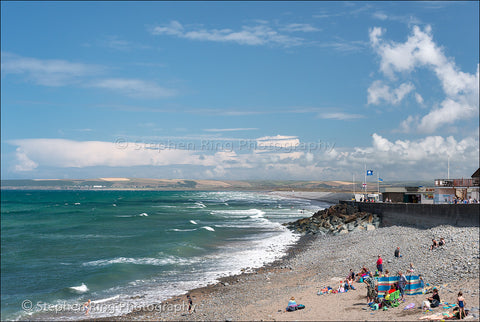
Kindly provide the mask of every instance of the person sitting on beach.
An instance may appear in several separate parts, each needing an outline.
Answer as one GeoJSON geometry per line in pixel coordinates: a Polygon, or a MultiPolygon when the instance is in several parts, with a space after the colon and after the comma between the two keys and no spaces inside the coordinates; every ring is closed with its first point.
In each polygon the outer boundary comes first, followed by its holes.
{"type": "Polygon", "coordinates": [[[438,246],[444,246],[445,244],[446,243],[444,238],[442,238],[444,237],[440,238],[440,240],[438,244],[438,246]]]}
{"type": "Polygon", "coordinates": [[[438,246],[438,244],[436,240],[434,239],[432,239],[432,244],[430,248],[430,250],[433,250],[433,248],[437,248],[438,246]]]}
{"type": "Polygon", "coordinates": [[[388,269],[386,269],[384,275],[384,277],[390,277],[390,274],[388,269]]]}
{"type": "Polygon", "coordinates": [[[351,268],[350,270],[348,279],[353,280],[355,280],[355,274],[353,270],[351,268]]]}
{"type": "Polygon", "coordinates": [[[297,309],[298,306],[296,302],[294,297],[291,297],[291,298],[288,303],[287,308],[286,310],[288,311],[292,311],[297,309]]]}
{"type": "Polygon", "coordinates": [[[342,293],[346,292],[345,287],[345,282],[341,280],[340,279],[340,283],[338,289],[337,287],[337,291],[338,293],[342,293]]]}
{"type": "Polygon", "coordinates": [[[406,271],[410,274],[413,274],[414,272],[414,267],[413,263],[410,263],[410,266],[408,270],[406,271]]]}
{"type": "Polygon", "coordinates": [[[357,275],[358,279],[357,277],[357,282],[359,282],[361,278],[366,277],[364,276],[368,274],[368,269],[364,266],[363,265],[360,271],[357,275]]]}
{"type": "Polygon", "coordinates": [[[457,302],[459,309],[459,318],[461,319],[465,317],[465,300],[463,296],[463,293],[460,291],[458,294],[457,302]]]}
{"type": "Polygon", "coordinates": [[[427,297],[425,302],[424,300],[422,304],[422,309],[427,308],[429,309],[430,308],[438,307],[440,304],[440,299],[437,288],[433,288],[433,294],[431,297],[427,297]]]}
{"type": "Polygon", "coordinates": [[[389,294],[390,294],[396,291],[396,289],[395,284],[392,284],[390,290],[386,293],[389,294]]]}
{"type": "Polygon", "coordinates": [[[394,256],[397,258],[402,257],[400,254],[400,249],[401,248],[397,247],[394,253],[394,256]]]}
{"type": "Polygon", "coordinates": [[[423,279],[422,275],[419,274],[419,277],[420,287],[422,290],[422,294],[425,294],[426,292],[425,287],[425,283],[423,279]]]}
{"type": "Polygon", "coordinates": [[[355,290],[355,286],[354,288],[353,283],[354,280],[347,278],[345,281],[345,289],[347,290],[352,289],[350,290],[355,290]]]}

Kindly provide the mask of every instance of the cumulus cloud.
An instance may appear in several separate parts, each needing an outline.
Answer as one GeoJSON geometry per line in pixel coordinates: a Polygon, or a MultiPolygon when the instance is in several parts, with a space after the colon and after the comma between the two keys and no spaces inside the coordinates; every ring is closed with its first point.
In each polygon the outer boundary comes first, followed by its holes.
{"type": "MultiPolygon", "coordinates": [[[[304,39],[294,36],[283,34],[264,23],[261,23],[254,26],[242,26],[240,30],[233,30],[228,28],[218,29],[208,29],[201,27],[184,26],[179,22],[174,20],[169,23],[161,26],[154,27],[150,32],[154,35],[166,35],[193,40],[219,42],[231,42],[243,45],[278,45],[286,47],[297,46],[303,43],[304,39]]],[[[316,28],[308,24],[290,24],[281,29],[287,32],[309,32],[316,31],[316,28]]]]}
{"type": "MultiPolygon", "coordinates": [[[[456,65],[454,59],[446,57],[443,49],[434,42],[431,27],[427,25],[423,30],[418,26],[412,27],[412,33],[404,43],[399,43],[383,40],[384,29],[377,27],[370,29],[369,36],[371,45],[380,57],[380,71],[391,81],[395,81],[398,74],[402,75],[409,74],[417,68],[426,68],[432,71],[438,78],[446,98],[440,103],[435,105],[428,114],[422,117],[414,127],[420,132],[431,133],[445,124],[451,124],[457,121],[471,118],[478,114],[479,106],[479,71],[478,63],[476,74],[471,74],[460,71],[456,65]]],[[[369,88],[369,103],[375,103],[382,99],[394,98],[390,92],[388,86],[383,84],[376,80],[369,88]]],[[[415,97],[418,103],[423,104],[423,97],[419,94],[415,97]]],[[[412,88],[404,88],[405,93],[414,89],[412,88]]]]}

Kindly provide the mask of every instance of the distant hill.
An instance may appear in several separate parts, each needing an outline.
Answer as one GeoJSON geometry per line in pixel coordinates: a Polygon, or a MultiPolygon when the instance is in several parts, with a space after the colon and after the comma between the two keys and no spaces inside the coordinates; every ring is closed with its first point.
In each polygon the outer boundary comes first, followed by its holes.
{"type": "MultiPolygon", "coordinates": [[[[293,190],[304,191],[353,192],[352,182],[344,181],[307,181],[285,180],[247,180],[243,181],[233,180],[202,180],[168,179],[128,178],[98,178],[96,179],[44,179],[22,180],[1,180],[1,189],[6,190],[164,190],[173,190],[182,191],[186,190],[209,191],[269,191],[273,190],[282,191],[289,191],[293,190]]],[[[382,183],[379,187],[414,186],[433,186],[433,179],[432,182],[426,181],[401,181],[382,183]]],[[[377,189],[376,183],[369,183],[369,192],[377,189]]],[[[357,182],[355,190],[360,192],[360,185],[362,184],[357,182]]]]}

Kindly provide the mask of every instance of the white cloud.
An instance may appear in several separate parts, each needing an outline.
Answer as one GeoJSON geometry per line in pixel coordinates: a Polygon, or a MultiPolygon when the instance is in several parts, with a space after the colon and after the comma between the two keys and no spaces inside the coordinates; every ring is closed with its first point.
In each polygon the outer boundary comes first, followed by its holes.
{"type": "Polygon", "coordinates": [[[416,179],[432,179],[443,175],[448,153],[453,168],[452,175],[466,176],[478,168],[479,156],[478,138],[469,137],[459,140],[453,137],[431,136],[415,140],[399,140],[393,141],[374,133],[370,145],[352,148],[338,147],[329,149],[317,148],[309,149],[309,145],[294,136],[265,136],[256,140],[257,145],[254,149],[211,150],[170,148],[165,146],[154,146],[130,144],[125,145],[99,141],[77,141],[58,139],[30,139],[16,140],[8,142],[17,146],[15,163],[12,168],[17,172],[41,176],[47,169],[76,168],[89,173],[97,167],[118,169],[118,175],[129,176],[148,167],[153,167],[154,172],[173,175],[179,173],[188,178],[210,178],[223,179],[234,178],[251,179],[255,178],[321,180],[346,179],[351,178],[352,173],[363,174],[364,161],[385,179],[395,180],[416,179]]]}
{"type": "Polygon", "coordinates": [[[406,95],[410,93],[415,88],[413,84],[409,83],[405,83],[401,84],[398,88],[392,90],[390,87],[379,80],[373,82],[371,86],[368,89],[368,104],[372,104],[379,105],[382,101],[396,105],[400,103],[406,95]]]}
{"type": "MultiPolygon", "coordinates": [[[[398,43],[385,41],[381,38],[385,31],[377,27],[370,29],[370,44],[380,56],[380,71],[391,80],[395,80],[397,73],[401,75],[409,74],[417,68],[424,67],[433,71],[439,80],[446,97],[439,105],[435,105],[427,115],[423,116],[415,126],[416,130],[420,132],[432,133],[443,125],[471,118],[478,114],[479,106],[479,80],[478,63],[476,74],[471,74],[460,71],[454,60],[445,56],[443,49],[433,41],[432,30],[430,26],[426,26],[423,30],[418,26],[412,27],[412,33],[404,43],[398,43]]],[[[388,85],[382,85],[381,81],[375,81],[369,89],[368,103],[376,104],[381,98],[387,100],[396,98],[390,94],[388,85]]],[[[416,97],[418,103],[422,104],[423,98],[419,93],[416,97]]],[[[413,88],[404,88],[404,93],[411,91],[413,88]]]]}
{"type": "Polygon", "coordinates": [[[138,79],[118,78],[112,78],[110,79],[105,79],[93,82],[92,85],[94,87],[107,89],[119,92],[128,96],[140,98],[161,98],[168,97],[176,95],[176,91],[171,89],[164,88],[158,85],[153,82],[149,82],[142,80],[138,79]]]}
{"type": "Polygon", "coordinates": [[[385,13],[381,12],[375,12],[373,15],[373,17],[381,20],[387,20],[388,18],[388,17],[385,13]]]}
{"type": "Polygon", "coordinates": [[[422,96],[418,93],[415,93],[415,98],[418,104],[419,103],[421,105],[423,105],[424,100],[422,96]]]}
{"type": "Polygon", "coordinates": [[[256,139],[258,149],[262,151],[265,149],[269,150],[271,148],[277,149],[286,148],[290,148],[298,146],[300,144],[300,140],[295,136],[286,136],[278,135],[276,136],[269,136],[261,137],[256,139]]]}
{"type": "Polygon", "coordinates": [[[217,129],[214,128],[210,129],[204,129],[204,131],[209,132],[228,132],[245,131],[258,130],[258,128],[231,128],[217,129]]]}
{"type": "Polygon", "coordinates": [[[42,85],[55,87],[68,85],[80,81],[83,77],[93,75],[101,71],[103,68],[99,66],[79,63],[75,63],[63,60],[44,60],[16,55],[11,53],[2,52],[1,57],[1,66],[2,74],[18,74],[25,75],[27,78],[35,83],[42,85]]]}
{"type": "Polygon", "coordinates": [[[20,172],[27,171],[31,171],[38,167],[38,163],[35,162],[30,159],[29,158],[25,152],[20,146],[16,150],[16,157],[18,162],[15,166],[15,171],[20,172]]]}
{"type": "MultiPolygon", "coordinates": [[[[169,24],[155,27],[150,31],[154,35],[166,35],[193,40],[219,42],[232,42],[243,45],[279,45],[287,47],[300,45],[305,41],[301,38],[285,35],[280,33],[264,23],[253,26],[242,26],[240,30],[235,31],[227,28],[221,29],[208,29],[196,27],[191,27],[187,28],[177,21],[171,21],[169,24]]],[[[297,31],[314,31],[312,26],[305,24],[292,24],[286,27],[290,32],[297,31]]]]}
{"type": "Polygon", "coordinates": [[[289,24],[284,27],[280,28],[281,30],[291,32],[313,32],[321,30],[315,27],[310,24],[300,23],[291,23],[293,24],[289,24]]]}
{"type": "Polygon", "coordinates": [[[340,112],[333,112],[329,113],[320,113],[318,116],[323,119],[330,119],[343,120],[356,119],[363,118],[366,116],[359,114],[352,114],[340,112]]]}

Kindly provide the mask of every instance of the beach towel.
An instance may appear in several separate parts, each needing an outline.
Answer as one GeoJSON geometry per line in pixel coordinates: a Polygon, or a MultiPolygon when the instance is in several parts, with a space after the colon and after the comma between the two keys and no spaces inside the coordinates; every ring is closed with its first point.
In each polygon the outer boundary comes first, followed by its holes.
{"type": "MultiPolygon", "coordinates": [[[[420,281],[418,275],[410,275],[406,276],[407,282],[405,288],[405,295],[415,295],[422,294],[422,289],[420,281]]],[[[396,284],[399,280],[398,275],[393,277],[380,277],[378,280],[378,297],[383,298],[386,292],[388,292],[393,284],[396,284]]]]}

